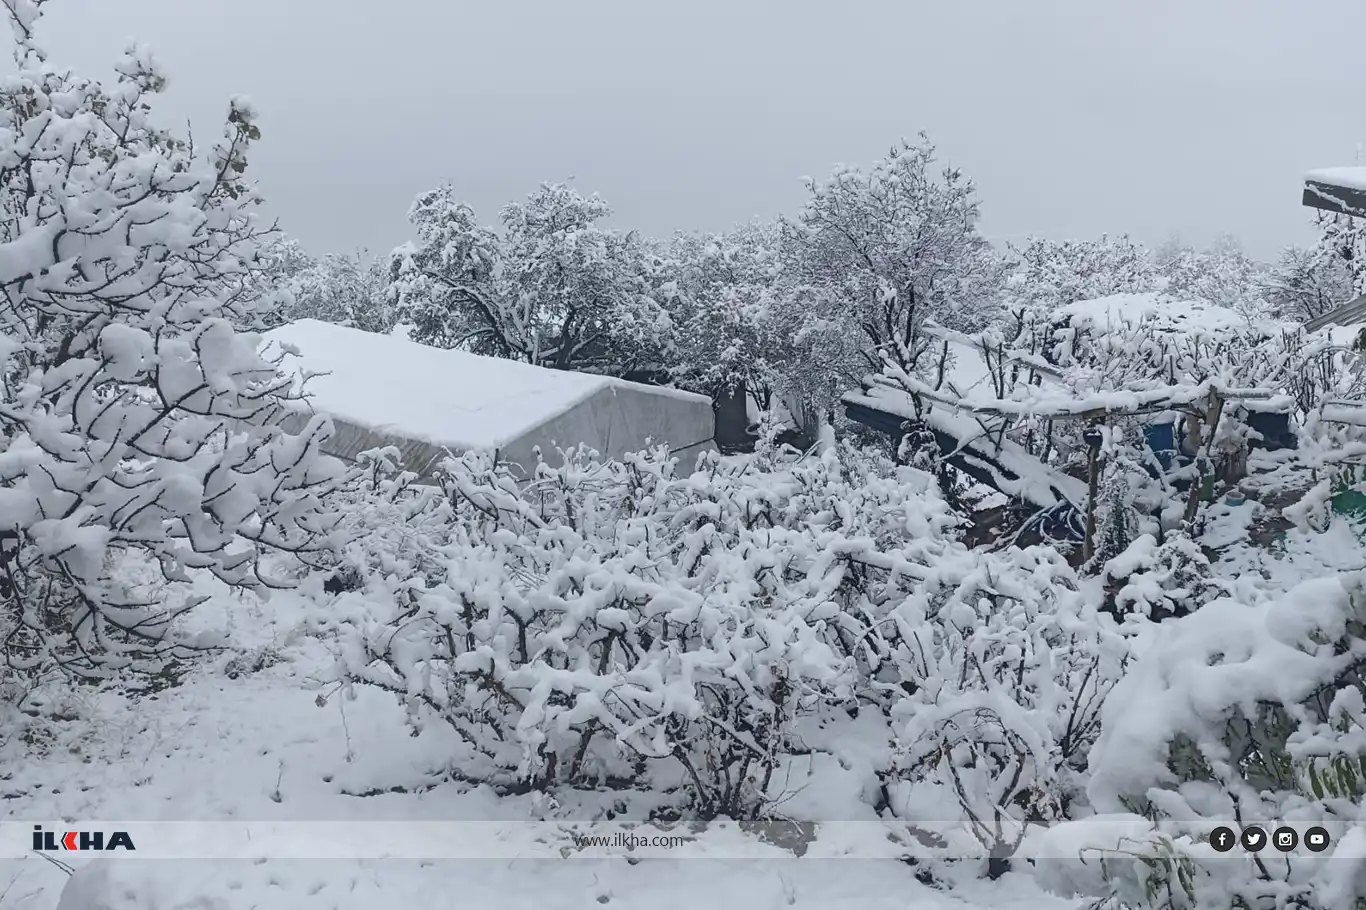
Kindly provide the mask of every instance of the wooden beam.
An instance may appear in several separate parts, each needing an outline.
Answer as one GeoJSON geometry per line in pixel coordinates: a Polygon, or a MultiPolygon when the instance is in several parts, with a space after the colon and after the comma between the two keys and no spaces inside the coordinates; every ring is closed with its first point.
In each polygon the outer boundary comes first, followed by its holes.
{"type": "Polygon", "coordinates": [[[1210,382],[1202,392],[1200,386],[1178,386],[1135,393],[1150,399],[1138,405],[1087,405],[1084,398],[1062,406],[1045,407],[1024,401],[1002,400],[996,405],[985,403],[974,404],[945,393],[922,387],[909,388],[887,377],[873,376],[868,379],[871,386],[884,388],[909,396],[915,396],[958,412],[985,417],[1017,418],[1024,415],[1060,421],[1077,420],[1089,422],[1105,417],[1139,416],[1200,406],[1207,395],[1216,393],[1221,399],[1243,403],[1285,398],[1265,389],[1241,388],[1225,388],[1210,382]]]}

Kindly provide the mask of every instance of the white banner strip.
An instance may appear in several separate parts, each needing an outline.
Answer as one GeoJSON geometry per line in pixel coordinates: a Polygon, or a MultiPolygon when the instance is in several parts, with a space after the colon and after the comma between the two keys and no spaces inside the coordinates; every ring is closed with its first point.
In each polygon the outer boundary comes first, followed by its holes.
{"type": "MultiPolygon", "coordinates": [[[[455,859],[600,858],[604,857],[746,859],[821,858],[967,858],[1010,855],[1020,858],[1073,860],[1118,850],[1127,855],[1141,854],[1154,829],[1134,818],[1101,818],[1049,826],[1035,825],[1001,838],[997,847],[963,823],[860,821],[801,823],[780,822],[667,824],[554,821],[162,821],[0,822],[0,860],[44,855],[60,861],[82,858],[227,860],[290,859],[455,859]]],[[[1286,853],[1330,853],[1346,832],[1346,825],[1283,825],[1265,822],[1260,851],[1264,859],[1286,853]],[[1289,826],[1297,830],[1293,847],[1275,835],[1289,826]]],[[[1168,831],[1184,849],[1197,856],[1248,857],[1239,825],[1228,823],[1233,837],[1215,836],[1224,849],[1217,851],[1208,842],[1213,824],[1193,838],[1189,829],[1168,831]]]]}

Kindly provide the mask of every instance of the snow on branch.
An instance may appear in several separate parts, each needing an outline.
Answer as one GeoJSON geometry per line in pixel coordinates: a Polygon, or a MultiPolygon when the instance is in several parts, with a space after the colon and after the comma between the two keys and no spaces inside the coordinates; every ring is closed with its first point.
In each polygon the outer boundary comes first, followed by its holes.
{"type": "MultiPolygon", "coordinates": [[[[229,585],[260,588],[282,583],[261,574],[259,555],[274,548],[309,558],[323,555],[329,520],[322,498],[342,480],[342,467],[319,453],[328,425],[319,418],[298,436],[286,436],[277,425],[290,407],[289,382],[257,353],[254,336],[240,332],[260,324],[262,297],[246,292],[271,232],[252,211],[256,193],[243,179],[247,151],[260,134],[248,104],[234,98],[222,142],[202,151],[153,125],[147,98],[165,84],[146,53],[131,51],[110,86],[28,61],[0,88],[0,177],[9,189],[0,205],[0,535],[0,650],[11,667],[38,673],[56,666],[88,677],[157,666],[187,644],[169,637],[175,618],[198,602],[187,594],[190,571],[205,570],[229,585]],[[162,581],[149,587],[133,577],[148,566],[162,581]]],[[[14,1],[8,7],[13,25],[27,36],[38,5],[14,1]]]]}

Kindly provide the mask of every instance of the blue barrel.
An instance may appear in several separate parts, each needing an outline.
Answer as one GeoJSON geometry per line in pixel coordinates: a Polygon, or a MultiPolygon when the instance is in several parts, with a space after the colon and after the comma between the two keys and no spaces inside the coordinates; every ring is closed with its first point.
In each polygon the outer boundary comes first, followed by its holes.
{"type": "Polygon", "coordinates": [[[1170,469],[1176,455],[1175,426],[1174,422],[1149,424],[1145,428],[1145,434],[1147,445],[1154,454],[1164,471],[1170,469]]]}

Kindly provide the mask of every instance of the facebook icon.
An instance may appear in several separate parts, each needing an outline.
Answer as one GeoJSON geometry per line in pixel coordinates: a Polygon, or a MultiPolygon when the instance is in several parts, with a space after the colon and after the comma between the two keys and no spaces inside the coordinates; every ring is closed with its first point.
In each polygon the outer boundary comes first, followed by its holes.
{"type": "Polygon", "coordinates": [[[1221,854],[1232,850],[1237,841],[1237,836],[1230,827],[1221,826],[1216,828],[1210,833],[1209,840],[1210,846],[1221,854]]]}

